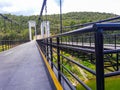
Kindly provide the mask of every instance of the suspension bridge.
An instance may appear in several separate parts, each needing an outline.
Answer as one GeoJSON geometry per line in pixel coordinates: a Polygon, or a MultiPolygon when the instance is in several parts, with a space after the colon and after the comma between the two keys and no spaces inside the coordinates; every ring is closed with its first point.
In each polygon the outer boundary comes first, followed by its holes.
{"type": "MultiPolygon", "coordinates": [[[[42,15],[45,8],[47,4],[46,5],[46,0],[43,0],[43,2],[39,18],[38,17],[38,21],[37,25],[34,21],[29,21],[29,31],[30,41],[26,40],[22,41],[16,40],[4,40],[0,41],[0,52],[0,66],[0,89],[3,90],[76,90],[76,88],[71,81],[68,76],[71,76],[74,80],[80,84],[87,90],[92,90],[92,88],[90,87],[82,80],[76,75],[75,71],[70,70],[68,67],[69,65],[70,67],[75,66],[83,70],[87,73],[89,73],[95,77],[96,85],[96,90],[105,90],[105,78],[116,76],[120,76],[120,34],[118,33],[120,29],[120,24],[119,22],[120,16],[103,20],[77,25],[72,26],[72,28],[78,28],[71,31],[65,32],[62,30],[67,28],[67,29],[71,28],[71,26],[63,27],[62,24],[62,16],[61,1],[60,4],[60,34],[54,35],[55,36],[50,36],[50,34],[49,21],[45,20],[46,21],[42,21],[42,15]],[[34,27],[36,32],[37,31],[36,26],[38,25],[41,24],[41,39],[37,39],[37,34],[35,31],[35,36],[36,36],[35,40],[32,40],[31,27],[34,27]],[[79,60],[73,60],[76,58],[71,58],[71,56],[78,58],[81,60],[86,61],[91,64],[96,68],[94,69],[90,68],[79,62],[79,60]],[[44,34],[46,34],[46,38],[45,36],[44,34]]],[[[19,29],[19,24],[11,19],[1,14],[0,15],[4,20],[7,20],[12,23],[16,23],[19,29]]]]}

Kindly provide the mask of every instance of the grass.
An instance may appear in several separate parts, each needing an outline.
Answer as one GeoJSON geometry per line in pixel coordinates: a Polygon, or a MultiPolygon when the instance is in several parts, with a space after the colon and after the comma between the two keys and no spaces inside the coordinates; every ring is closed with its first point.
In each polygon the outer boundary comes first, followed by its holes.
{"type": "MultiPolygon", "coordinates": [[[[85,81],[85,82],[92,90],[96,90],[96,83],[95,76],[94,76],[88,72],[84,70],[82,71],[85,73],[88,80],[86,80],[88,81],[84,80],[84,78],[79,69],[78,66],[69,61],[64,58],[63,61],[63,65],[69,70],[73,73],[74,73],[74,75],[78,77],[80,80],[85,81]]],[[[120,84],[119,86],[120,80],[120,75],[119,77],[115,77],[105,78],[105,90],[120,90],[120,84]]],[[[87,58],[83,59],[85,58],[81,58],[78,54],[77,56],[75,52],[74,55],[72,55],[66,52],[62,52],[62,54],[71,59],[74,60],[79,63],[95,71],[95,65],[92,64],[88,62],[87,58]]],[[[70,74],[63,69],[63,72],[65,76],[69,79],[69,81],[76,86],[76,90],[85,90],[87,89],[83,89],[85,88],[79,84],[70,74]]],[[[115,58],[116,56],[116,54],[113,54],[112,58],[112,60],[117,58],[115,58]]],[[[55,57],[57,58],[57,56],[55,53],[54,56],[55,57]]],[[[57,62],[58,61],[54,61],[55,65],[57,62]]],[[[107,71],[105,70],[105,72],[109,72],[107,71]]]]}
{"type": "MultiPolygon", "coordinates": [[[[116,77],[112,78],[106,78],[105,81],[105,90],[120,90],[120,77],[116,77]]],[[[95,80],[90,80],[85,83],[93,90],[96,90],[96,84],[95,80]]],[[[76,90],[87,90],[82,87],[84,86],[78,85],[77,85],[76,88],[76,90]]]]}

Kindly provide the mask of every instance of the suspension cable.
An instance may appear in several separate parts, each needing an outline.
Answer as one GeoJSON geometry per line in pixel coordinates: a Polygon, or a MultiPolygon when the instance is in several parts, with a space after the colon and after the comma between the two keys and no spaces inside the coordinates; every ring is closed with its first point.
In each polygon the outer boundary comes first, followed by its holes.
{"type": "Polygon", "coordinates": [[[47,0],[46,1],[45,8],[45,12],[46,20],[47,22],[47,0]]]}
{"type": "Polygon", "coordinates": [[[45,9],[45,16],[46,26],[47,24],[47,0],[46,0],[45,9]]]}
{"type": "Polygon", "coordinates": [[[46,4],[46,1],[48,0],[43,0],[42,8],[41,9],[40,14],[38,19],[40,22],[43,12],[44,8],[46,4]]]}
{"type": "Polygon", "coordinates": [[[60,0],[60,33],[62,33],[62,1],[60,0]]]}

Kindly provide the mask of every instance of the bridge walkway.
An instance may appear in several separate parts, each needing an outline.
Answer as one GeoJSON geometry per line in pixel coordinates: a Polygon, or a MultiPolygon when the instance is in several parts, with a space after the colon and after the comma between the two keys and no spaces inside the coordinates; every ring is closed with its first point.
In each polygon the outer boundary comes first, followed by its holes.
{"type": "Polygon", "coordinates": [[[40,53],[39,52],[37,47],[35,43],[35,41],[30,41],[32,42],[29,42],[6,51],[0,53],[0,90],[53,90],[52,86],[50,82],[50,80],[47,74],[45,63],[44,63],[40,53]]]}

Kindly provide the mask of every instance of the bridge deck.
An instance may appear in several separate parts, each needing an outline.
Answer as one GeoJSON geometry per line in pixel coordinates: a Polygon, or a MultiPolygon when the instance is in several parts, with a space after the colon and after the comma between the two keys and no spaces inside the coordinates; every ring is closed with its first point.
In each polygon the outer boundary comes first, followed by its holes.
{"type": "Polygon", "coordinates": [[[34,41],[27,43],[16,47],[7,51],[0,53],[0,90],[52,90],[51,83],[50,85],[49,79],[46,72],[46,68],[42,59],[36,46],[34,41]]]}

